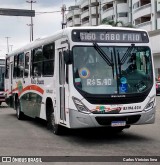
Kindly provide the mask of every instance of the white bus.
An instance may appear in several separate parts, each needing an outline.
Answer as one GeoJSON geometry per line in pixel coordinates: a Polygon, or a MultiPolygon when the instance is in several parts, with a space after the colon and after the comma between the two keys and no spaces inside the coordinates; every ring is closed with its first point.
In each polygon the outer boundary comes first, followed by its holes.
{"type": "Polygon", "coordinates": [[[60,134],[63,127],[72,128],[104,127],[107,126],[114,130],[120,131],[133,125],[148,124],[154,123],[155,119],[156,95],[155,78],[154,74],[153,59],[149,38],[146,31],[132,28],[122,28],[106,26],[98,26],[96,27],[77,27],[67,28],[60,31],[51,36],[36,40],[21,48],[7,55],[6,60],[5,88],[6,90],[6,102],[16,110],[17,118],[21,119],[26,115],[35,118],[37,117],[42,119],[47,120],[48,126],[52,129],[55,134],[60,134]]]}
{"type": "Polygon", "coordinates": [[[4,81],[5,67],[5,59],[0,59],[0,106],[2,102],[5,102],[5,98],[4,85],[4,81]]]}

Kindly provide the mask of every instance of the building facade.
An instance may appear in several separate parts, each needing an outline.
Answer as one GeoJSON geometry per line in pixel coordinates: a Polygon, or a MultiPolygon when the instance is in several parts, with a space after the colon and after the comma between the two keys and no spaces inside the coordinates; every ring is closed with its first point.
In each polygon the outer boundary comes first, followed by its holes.
{"type": "Polygon", "coordinates": [[[159,45],[160,37],[160,0],[79,0],[76,4],[75,6],[71,6],[69,7],[69,11],[66,16],[66,20],[67,24],[68,27],[73,26],[96,26],[102,23],[103,20],[112,20],[115,22],[122,21],[124,25],[130,25],[136,27],[134,28],[139,28],[147,30],[149,33],[151,41],[153,53],[155,66],[156,77],[160,76],[160,43],[159,45]]]}

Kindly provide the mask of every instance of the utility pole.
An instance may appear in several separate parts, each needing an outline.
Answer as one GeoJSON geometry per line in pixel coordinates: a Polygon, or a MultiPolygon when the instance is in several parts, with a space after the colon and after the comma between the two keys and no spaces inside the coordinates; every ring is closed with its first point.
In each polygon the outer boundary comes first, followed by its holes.
{"type": "MultiPolygon", "coordinates": [[[[30,30],[30,41],[33,41],[33,17],[31,15],[31,19],[30,30]]],[[[32,9],[32,4],[35,3],[36,3],[36,1],[30,0],[31,1],[26,1],[26,2],[31,4],[31,11],[32,9]]]]}
{"type": "Polygon", "coordinates": [[[65,18],[66,5],[64,4],[63,4],[61,9],[62,15],[62,29],[64,29],[64,25],[66,25],[65,18]]]}
{"type": "Polygon", "coordinates": [[[7,39],[7,53],[9,53],[9,43],[8,39],[11,37],[4,37],[7,39]]]}
{"type": "Polygon", "coordinates": [[[29,25],[30,35],[30,43],[32,40],[32,25],[31,24],[27,24],[28,27],[29,25]]]}

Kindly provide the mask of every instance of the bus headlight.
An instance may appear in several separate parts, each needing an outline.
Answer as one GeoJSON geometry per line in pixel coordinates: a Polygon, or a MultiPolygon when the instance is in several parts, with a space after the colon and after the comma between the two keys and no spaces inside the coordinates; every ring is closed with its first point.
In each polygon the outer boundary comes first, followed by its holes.
{"type": "Polygon", "coordinates": [[[88,108],[77,98],[76,97],[72,97],[73,101],[75,105],[78,110],[79,111],[84,113],[88,113],[86,114],[90,113],[88,108]]]}
{"type": "Polygon", "coordinates": [[[148,103],[144,109],[146,111],[148,111],[153,108],[155,102],[155,98],[152,98],[148,103]]]}

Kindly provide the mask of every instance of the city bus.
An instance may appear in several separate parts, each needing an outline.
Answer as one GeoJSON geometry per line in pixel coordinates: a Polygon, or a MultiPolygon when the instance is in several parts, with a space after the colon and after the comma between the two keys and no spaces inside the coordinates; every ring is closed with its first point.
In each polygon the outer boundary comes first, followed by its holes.
{"type": "Polygon", "coordinates": [[[4,81],[5,67],[5,59],[0,59],[0,106],[2,102],[5,102],[5,98],[4,85],[4,81]]]}
{"type": "Polygon", "coordinates": [[[5,88],[6,94],[5,94],[7,104],[14,108],[18,119],[23,119],[25,115],[34,118],[40,118],[46,120],[48,128],[52,130],[54,134],[59,134],[63,133],[64,127],[73,129],[97,127],[108,127],[112,130],[116,131],[120,131],[133,125],[151,124],[155,122],[156,100],[156,93],[153,57],[148,34],[145,30],[130,28],[115,27],[103,25],[94,27],[70,27],[63,29],[48,37],[38,39],[21,48],[10,53],[6,57],[5,88]]]}

